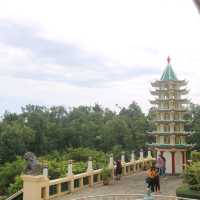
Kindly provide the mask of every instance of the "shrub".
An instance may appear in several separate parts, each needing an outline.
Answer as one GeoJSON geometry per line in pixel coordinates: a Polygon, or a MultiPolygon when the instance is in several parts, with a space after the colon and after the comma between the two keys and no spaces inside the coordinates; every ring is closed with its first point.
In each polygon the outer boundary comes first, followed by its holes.
{"type": "Polygon", "coordinates": [[[66,176],[67,168],[66,162],[64,161],[50,160],[48,163],[48,172],[50,179],[54,179],[66,176]]]}
{"type": "Polygon", "coordinates": [[[82,161],[87,162],[89,157],[92,157],[92,160],[95,160],[99,162],[97,163],[106,163],[108,159],[107,158],[105,154],[105,153],[87,148],[76,148],[78,149],[73,149],[68,153],[68,157],[72,160],[78,161],[82,161]]]}
{"type": "Polygon", "coordinates": [[[8,192],[8,188],[10,184],[15,182],[15,178],[16,176],[21,174],[25,167],[25,161],[19,157],[18,156],[17,160],[11,163],[6,163],[0,167],[0,193],[6,193],[8,192]]]}
{"type": "Polygon", "coordinates": [[[108,168],[103,168],[102,173],[101,172],[102,179],[103,181],[107,181],[110,180],[110,179],[112,176],[111,172],[112,174],[112,170],[108,168]]]}
{"type": "Polygon", "coordinates": [[[192,185],[188,187],[192,190],[199,191],[200,191],[200,184],[195,184],[197,185],[192,185]]]}
{"type": "Polygon", "coordinates": [[[87,164],[84,162],[76,162],[74,163],[73,164],[73,173],[76,174],[82,173],[86,171],[87,167],[87,164]]]}
{"type": "Polygon", "coordinates": [[[8,194],[10,195],[17,192],[17,191],[21,190],[23,186],[23,182],[20,176],[16,176],[15,178],[15,182],[10,184],[9,188],[8,189],[8,194]]]}
{"type": "Polygon", "coordinates": [[[200,160],[200,152],[197,152],[193,151],[192,154],[192,161],[197,162],[199,162],[200,160]]]}
{"type": "Polygon", "coordinates": [[[182,186],[178,188],[177,188],[176,192],[176,196],[181,197],[187,198],[200,199],[200,193],[199,191],[191,190],[189,186],[185,185],[183,186],[182,186]]]}
{"type": "Polygon", "coordinates": [[[200,162],[196,162],[192,163],[190,166],[186,166],[188,167],[186,168],[184,176],[185,182],[189,184],[190,185],[195,185],[200,184],[200,162]]]}

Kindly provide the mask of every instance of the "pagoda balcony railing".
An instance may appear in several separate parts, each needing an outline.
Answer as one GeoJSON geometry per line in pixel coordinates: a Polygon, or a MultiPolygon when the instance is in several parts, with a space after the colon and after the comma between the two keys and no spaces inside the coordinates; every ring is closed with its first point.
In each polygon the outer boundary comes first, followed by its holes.
{"type": "Polygon", "coordinates": [[[195,145],[193,144],[165,144],[161,143],[163,144],[157,143],[152,143],[150,144],[146,144],[150,147],[154,147],[165,148],[175,148],[179,149],[186,148],[191,148],[195,145]]]}
{"type": "Polygon", "coordinates": [[[190,131],[186,132],[187,131],[173,131],[175,132],[166,131],[160,132],[162,131],[154,131],[150,132],[147,132],[148,134],[153,135],[179,135],[186,136],[191,135],[195,132],[190,131]]]}
{"type": "Polygon", "coordinates": [[[169,119],[168,120],[166,119],[154,119],[156,120],[152,120],[152,122],[157,123],[183,123],[190,122],[190,120],[178,119],[171,119],[173,120],[169,119]]]}
{"type": "Polygon", "coordinates": [[[165,93],[169,94],[171,90],[172,92],[173,93],[177,94],[177,93],[181,95],[185,95],[189,93],[189,90],[185,89],[179,89],[181,90],[175,89],[157,89],[153,91],[150,91],[151,94],[154,95],[167,94],[165,93]]]}
{"type": "Polygon", "coordinates": [[[179,112],[187,112],[188,110],[189,109],[182,107],[184,108],[171,108],[167,107],[165,108],[156,108],[155,111],[160,112],[168,112],[172,111],[179,112]]]}
{"type": "Polygon", "coordinates": [[[166,102],[167,101],[172,101],[173,100],[179,102],[189,102],[189,100],[185,98],[184,99],[176,98],[157,98],[154,100],[150,100],[153,101],[162,102],[162,101],[166,102]]]}
{"type": "Polygon", "coordinates": [[[168,85],[172,83],[173,83],[179,86],[184,86],[188,84],[188,81],[184,80],[175,80],[167,81],[169,80],[165,81],[157,80],[153,82],[151,82],[151,85],[154,87],[160,87],[162,85],[168,85]]]}

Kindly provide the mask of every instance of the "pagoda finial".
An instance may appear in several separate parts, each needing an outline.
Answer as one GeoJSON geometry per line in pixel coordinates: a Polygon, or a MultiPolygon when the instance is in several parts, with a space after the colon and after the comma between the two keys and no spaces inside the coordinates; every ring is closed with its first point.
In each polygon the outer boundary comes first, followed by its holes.
{"type": "Polygon", "coordinates": [[[170,63],[171,59],[168,55],[167,60],[168,66],[170,63]]]}

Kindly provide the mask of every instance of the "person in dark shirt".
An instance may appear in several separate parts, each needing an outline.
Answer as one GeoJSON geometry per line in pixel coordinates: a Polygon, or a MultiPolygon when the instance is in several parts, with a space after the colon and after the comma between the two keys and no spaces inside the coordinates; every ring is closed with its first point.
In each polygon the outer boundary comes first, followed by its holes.
{"type": "Polygon", "coordinates": [[[147,172],[146,184],[147,182],[148,186],[147,187],[149,188],[151,192],[154,192],[155,190],[155,181],[156,171],[155,167],[152,166],[147,172]]]}
{"type": "Polygon", "coordinates": [[[120,180],[122,172],[122,165],[120,160],[117,160],[116,163],[116,180],[120,180]]]}
{"type": "Polygon", "coordinates": [[[161,154],[161,159],[163,159],[163,165],[161,171],[162,169],[162,176],[166,176],[166,172],[165,174],[166,168],[166,160],[164,156],[162,155],[161,154]]]}

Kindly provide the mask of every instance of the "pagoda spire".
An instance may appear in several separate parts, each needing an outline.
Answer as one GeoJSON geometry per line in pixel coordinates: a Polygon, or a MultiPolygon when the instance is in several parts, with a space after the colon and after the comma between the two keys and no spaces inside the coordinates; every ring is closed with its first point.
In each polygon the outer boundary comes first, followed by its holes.
{"type": "Polygon", "coordinates": [[[177,79],[176,75],[171,66],[171,62],[170,64],[171,60],[171,59],[168,55],[167,60],[167,65],[161,77],[161,81],[176,80],[177,80],[177,79]]]}
{"type": "Polygon", "coordinates": [[[171,59],[168,55],[167,60],[168,66],[170,64],[171,60],[171,59]]]}

